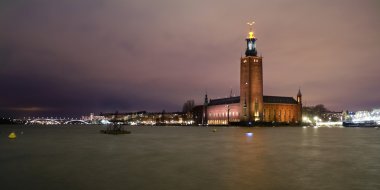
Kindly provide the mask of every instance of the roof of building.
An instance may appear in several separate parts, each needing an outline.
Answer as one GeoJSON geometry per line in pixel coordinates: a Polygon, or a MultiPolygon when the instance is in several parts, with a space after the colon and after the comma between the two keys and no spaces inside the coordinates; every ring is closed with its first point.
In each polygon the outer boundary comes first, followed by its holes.
{"type": "MultiPolygon", "coordinates": [[[[297,104],[297,101],[292,97],[273,96],[263,96],[263,102],[266,103],[270,103],[287,104],[297,104]]],[[[210,99],[209,106],[214,105],[220,105],[229,104],[240,103],[240,96],[236,96],[236,97],[223,98],[219,99],[210,99]]]]}
{"type": "Polygon", "coordinates": [[[292,97],[288,97],[276,96],[263,96],[263,99],[264,103],[276,103],[291,104],[295,104],[299,103],[292,97]]]}
{"type": "Polygon", "coordinates": [[[213,105],[218,105],[229,104],[240,103],[240,96],[236,96],[236,97],[223,98],[219,99],[210,99],[210,101],[208,105],[210,106],[213,105]]]}

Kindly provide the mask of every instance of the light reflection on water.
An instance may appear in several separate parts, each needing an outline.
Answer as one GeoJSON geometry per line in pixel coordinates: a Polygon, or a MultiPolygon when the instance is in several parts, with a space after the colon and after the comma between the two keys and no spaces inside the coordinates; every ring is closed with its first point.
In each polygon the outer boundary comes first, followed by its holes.
{"type": "Polygon", "coordinates": [[[101,128],[97,126],[49,126],[33,127],[0,125],[0,189],[144,189],[380,189],[380,135],[380,131],[372,128],[361,129],[349,128],[300,128],[290,127],[260,128],[218,127],[214,133],[211,127],[127,127],[133,133],[129,135],[105,135],[98,132],[101,128]],[[14,141],[6,138],[11,131],[16,131],[17,137],[14,141]]]}

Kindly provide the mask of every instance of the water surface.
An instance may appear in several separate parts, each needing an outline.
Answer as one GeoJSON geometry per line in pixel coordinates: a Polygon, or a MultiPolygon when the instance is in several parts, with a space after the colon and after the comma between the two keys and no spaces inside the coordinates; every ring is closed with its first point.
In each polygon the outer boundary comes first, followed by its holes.
{"type": "Polygon", "coordinates": [[[218,127],[216,133],[209,127],[127,127],[133,133],[129,135],[107,135],[98,133],[101,127],[97,126],[18,126],[0,125],[0,189],[166,189],[297,189],[380,189],[380,131],[373,128],[298,128],[288,127],[260,128],[218,127]],[[11,131],[16,131],[17,138],[13,140],[6,138],[11,131]],[[250,131],[253,136],[246,136],[250,131]]]}

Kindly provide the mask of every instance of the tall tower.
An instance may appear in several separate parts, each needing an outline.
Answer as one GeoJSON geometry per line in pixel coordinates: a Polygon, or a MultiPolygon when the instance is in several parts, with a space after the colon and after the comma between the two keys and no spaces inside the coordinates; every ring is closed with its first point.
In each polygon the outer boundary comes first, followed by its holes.
{"type": "Polygon", "coordinates": [[[206,91],[204,102],[203,108],[202,121],[202,125],[207,125],[208,121],[207,109],[208,103],[208,98],[207,93],[206,91]]]}
{"type": "Polygon", "coordinates": [[[240,100],[241,116],[240,120],[244,122],[259,121],[263,121],[263,80],[262,57],[257,55],[256,43],[257,39],[256,39],[254,34],[253,27],[254,22],[248,23],[250,30],[246,39],[247,44],[246,45],[245,57],[241,57],[240,82],[240,100]]]}
{"type": "Polygon", "coordinates": [[[298,122],[301,123],[302,121],[302,95],[300,89],[299,90],[297,94],[297,102],[299,106],[298,118],[298,122]]]}

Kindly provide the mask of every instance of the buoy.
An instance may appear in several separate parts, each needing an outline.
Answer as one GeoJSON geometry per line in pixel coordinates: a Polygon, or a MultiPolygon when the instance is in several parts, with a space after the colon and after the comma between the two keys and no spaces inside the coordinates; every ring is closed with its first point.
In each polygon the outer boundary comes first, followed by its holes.
{"type": "Polygon", "coordinates": [[[218,130],[214,129],[213,128],[213,132],[216,132],[218,130]]]}
{"type": "Polygon", "coordinates": [[[10,133],[8,137],[10,138],[8,139],[15,139],[16,138],[16,134],[13,132],[11,133],[10,133]]]}

